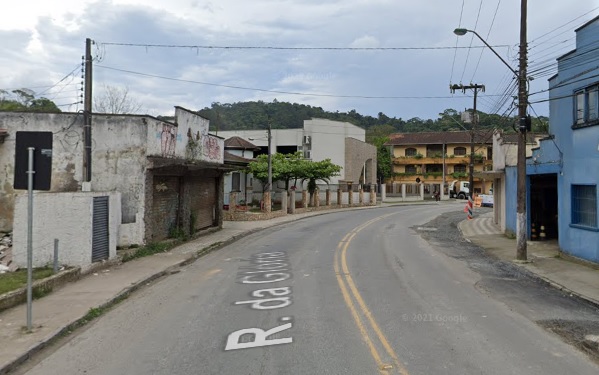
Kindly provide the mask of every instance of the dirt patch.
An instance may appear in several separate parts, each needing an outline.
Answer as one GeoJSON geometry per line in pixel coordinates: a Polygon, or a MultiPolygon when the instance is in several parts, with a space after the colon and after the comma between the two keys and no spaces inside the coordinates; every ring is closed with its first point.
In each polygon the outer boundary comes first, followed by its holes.
{"type": "Polygon", "coordinates": [[[537,321],[540,326],[560,336],[563,340],[584,352],[597,363],[599,364],[599,343],[590,341],[586,338],[590,335],[599,335],[599,321],[577,320],[572,320],[552,319],[552,320],[537,321]]]}

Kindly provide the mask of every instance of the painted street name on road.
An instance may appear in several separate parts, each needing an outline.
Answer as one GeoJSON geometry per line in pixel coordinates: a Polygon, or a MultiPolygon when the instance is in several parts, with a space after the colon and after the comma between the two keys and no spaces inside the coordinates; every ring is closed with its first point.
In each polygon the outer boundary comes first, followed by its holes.
{"type": "MultiPolygon", "coordinates": [[[[255,284],[259,285],[284,281],[291,279],[292,275],[288,257],[285,252],[266,252],[252,255],[248,266],[240,267],[238,274],[237,282],[243,284],[255,284]]],[[[292,327],[291,317],[283,317],[278,320],[286,323],[267,330],[259,328],[248,328],[232,332],[228,336],[225,351],[291,343],[293,341],[292,337],[268,339],[273,335],[284,331],[292,327]],[[244,335],[252,335],[252,341],[239,342],[244,335]]],[[[283,308],[292,304],[291,287],[264,288],[255,290],[250,295],[256,299],[235,302],[234,305],[246,305],[255,310],[269,310],[283,308]]]]}

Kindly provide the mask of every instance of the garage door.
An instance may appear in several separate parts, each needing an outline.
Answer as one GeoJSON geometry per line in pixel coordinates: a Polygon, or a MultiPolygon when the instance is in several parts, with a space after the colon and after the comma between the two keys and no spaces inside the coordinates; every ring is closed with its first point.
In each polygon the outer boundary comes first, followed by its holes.
{"type": "Polygon", "coordinates": [[[215,212],[217,205],[218,194],[217,193],[217,181],[215,178],[203,177],[190,177],[190,187],[189,191],[191,196],[190,203],[191,205],[190,210],[194,218],[193,224],[195,231],[214,226],[215,220],[215,212]]]}

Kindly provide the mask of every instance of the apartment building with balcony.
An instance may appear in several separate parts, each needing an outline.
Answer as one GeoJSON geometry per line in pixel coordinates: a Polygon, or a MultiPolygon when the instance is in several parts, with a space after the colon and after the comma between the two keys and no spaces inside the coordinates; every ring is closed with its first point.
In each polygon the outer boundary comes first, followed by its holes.
{"type": "MultiPolygon", "coordinates": [[[[451,182],[457,180],[467,181],[469,177],[469,170],[471,147],[472,140],[474,147],[474,172],[492,170],[492,141],[492,128],[474,132],[473,140],[470,131],[406,133],[398,133],[390,135],[390,140],[384,145],[390,147],[393,177],[387,181],[387,191],[393,191],[392,184],[414,184],[421,183],[425,185],[426,192],[434,191],[444,185],[444,194],[448,194],[447,185],[451,182]]],[[[492,188],[492,180],[474,176],[474,194],[488,194],[492,188]]]]}

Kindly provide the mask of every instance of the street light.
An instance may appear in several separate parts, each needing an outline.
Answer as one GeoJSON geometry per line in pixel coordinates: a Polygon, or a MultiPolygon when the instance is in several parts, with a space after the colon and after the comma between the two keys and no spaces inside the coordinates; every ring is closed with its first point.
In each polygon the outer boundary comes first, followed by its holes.
{"type": "Polygon", "coordinates": [[[468,32],[472,33],[478,37],[509,69],[511,71],[518,77],[518,73],[496,52],[476,31],[463,28],[456,28],[453,33],[457,35],[458,36],[463,36],[468,32]]]}
{"type": "Polygon", "coordinates": [[[526,189],[526,142],[527,122],[527,112],[528,98],[526,72],[527,48],[526,32],[527,28],[527,0],[521,0],[520,48],[519,55],[519,71],[514,70],[476,31],[463,28],[456,28],[453,33],[461,37],[469,32],[477,36],[509,69],[514,74],[518,80],[518,107],[519,129],[517,156],[517,226],[516,230],[517,242],[517,248],[516,259],[519,261],[527,261],[527,242],[526,189]]]}

